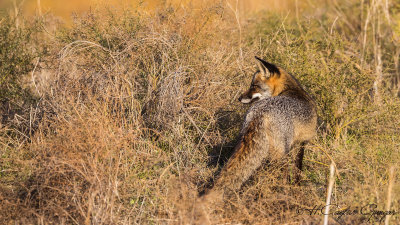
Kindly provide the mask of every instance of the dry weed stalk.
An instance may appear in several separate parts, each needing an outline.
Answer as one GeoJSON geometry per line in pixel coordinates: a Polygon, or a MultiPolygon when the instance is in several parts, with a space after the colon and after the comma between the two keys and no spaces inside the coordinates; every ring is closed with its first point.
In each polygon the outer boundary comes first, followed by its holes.
{"type": "Polygon", "coordinates": [[[38,14],[41,18],[42,14],[41,1],[42,0],[37,0],[37,6],[38,14]]]}
{"type": "MultiPolygon", "coordinates": [[[[389,167],[389,180],[387,192],[386,210],[386,212],[389,212],[391,208],[392,196],[392,191],[395,180],[394,182],[394,178],[395,179],[394,175],[395,171],[395,167],[393,165],[389,167]]],[[[392,215],[388,214],[385,217],[385,225],[389,225],[390,217],[392,215]]]]}
{"type": "Polygon", "coordinates": [[[327,189],[326,201],[324,215],[324,225],[328,225],[329,218],[329,214],[331,202],[331,197],[333,189],[335,178],[335,165],[333,161],[330,165],[330,172],[327,189]]]}
{"type": "Polygon", "coordinates": [[[17,30],[19,27],[19,7],[17,5],[16,0],[13,0],[14,14],[15,19],[15,23],[17,30]]]}
{"type": "MultiPolygon", "coordinates": [[[[373,93],[374,102],[380,105],[382,102],[382,93],[383,71],[382,51],[383,39],[385,38],[383,34],[383,26],[386,25],[390,26],[391,22],[389,10],[389,6],[388,0],[372,0],[367,8],[367,14],[365,19],[363,28],[362,33],[363,39],[362,43],[361,62],[361,66],[365,66],[365,57],[367,45],[366,44],[369,35],[372,42],[373,52],[375,68],[375,79],[373,85],[374,95],[373,93]],[[368,27],[371,26],[371,33],[368,32],[368,27]],[[384,23],[383,18],[386,18],[386,23],[384,23]]],[[[361,5],[364,6],[364,0],[361,5]]],[[[360,10],[364,10],[363,8],[360,10]]]]}
{"type": "MultiPolygon", "coordinates": [[[[242,45],[242,29],[240,17],[240,13],[239,0],[236,0],[235,8],[230,4],[228,0],[226,2],[231,11],[234,13],[237,25],[239,32],[239,42],[238,46],[239,52],[239,57],[242,62],[244,60],[243,56],[242,45]]],[[[243,3],[243,0],[240,2],[243,3]]],[[[243,11],[243,6],[242,9],[243,11]]]]}

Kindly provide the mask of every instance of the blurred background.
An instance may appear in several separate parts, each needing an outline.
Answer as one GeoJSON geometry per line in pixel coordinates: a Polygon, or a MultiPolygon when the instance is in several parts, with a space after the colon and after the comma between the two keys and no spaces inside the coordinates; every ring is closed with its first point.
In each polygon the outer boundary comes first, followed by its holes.
{"type": "MultiPolygon", "coordinates": [[[[198,7],[200,8],[211,3],[220,2],[217,0],[198,0],[194,1],[186,0],[129,0],[108,0],[110,1],[102,0],[71,0],[67,1],[57,0],[1,0],[0,3],[1,13],[8,13],[13,12],[16,7],[20,9],[23,14],[28,15],[43,14],[50,13],[60,17],[66,21],[70,21],[72,13],[77,13],[86,11],[95,8],[100,5],[117,6],[115,7],[126,6],[133,7],[150,13],[155,11],[161,6],[167,5],[185,7],[198,7]]],[[[234,9],[239,11],[242,16],[261,11],[262,10],[285,11],[295,11],[297,5],[298,6],[304,4],[304,2],[310,3],[310,1],[286,0],[250,0],[246,1],[228,0],[226,1],[222,1],[231,5],[234,9]]],[[[326,0],[322,0],[318,2],[326,2],[326,0]]]]}

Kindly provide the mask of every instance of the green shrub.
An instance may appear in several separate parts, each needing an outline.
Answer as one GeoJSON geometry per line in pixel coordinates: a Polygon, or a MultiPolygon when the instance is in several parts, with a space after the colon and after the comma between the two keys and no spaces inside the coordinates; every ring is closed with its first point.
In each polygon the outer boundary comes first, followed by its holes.
{"type": "Polygon", "coordinates": [[[21,101],[32,100],[32,98],[27,88],[23,87],[22,82],[22,77],[33,69],[33,59],[38,56],[37,51],[30,46],[32,42],[34,33],[38,30],[36,26],[17,27],[16,24],[15,19],[6,16],[0,19],[0,95],[0,101],[3,106],[6,104],[10,104],[14,106],[21,105],[21,101]]]}

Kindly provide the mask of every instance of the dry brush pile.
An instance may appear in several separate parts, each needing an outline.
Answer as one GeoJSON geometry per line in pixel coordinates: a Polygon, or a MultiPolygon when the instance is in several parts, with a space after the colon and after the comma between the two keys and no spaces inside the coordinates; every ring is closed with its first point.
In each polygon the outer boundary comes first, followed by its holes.
{"type": "MultiPolygon", "coordinates": [[[[61,26],[48,17],[41,18],[44,29],[31,38],[24,40],[37,56],[32,58],[27,78],[21,79],[21,87],[29,87],[31,95],[28,102],[19,101],[18,110],[5,110],[13,107],[9,97],[2,101],[2,121],[0,129],[0,210],[0,223],[133,224],[192,224],[200,221],[195,209],[198,193],[207,187],[220,166],[225,162],[232,149],[246,109],[236,99],[248,85],[255,68],[253,57],[257,55],[281,66],[296,76],[317,101],[320,119],[317,138],[307,147],[302,181],[299,187],[285,180],[280,168],[290,165],[291,157],[284,162],[264,165],[238,194],[208,213],[207,218],[215,224],[226,223],[260,224],[271,223],[316,223],[322,220],[322,215],[309,215],[300,209],[324,204],[329,164],[334,161],[337,171],[332,203],[344,207],[359,207],[374,203],[383,211],[387,200],[388,182],[399,177],[398,172],[389,180],[388,169],[400,160],[399,145],[400,105],[392,84],[398,78],[395,61],[397,41],[380,42],[382,72],[385,76],[379,87],[380,101],[376,102],[374,87],[379,57],[375,48],[362,46],[362,39],[373,37],[375,30],[362,20],[367,15],[353,15],[349,9],[360,9],[359,5],[328,6],[312,13],[304,9],[302,16],[267,13],[256,15],[253,19],[237,24],[238,15],[223,4],[214,3],[200,9],[165,7],[150,15],[130,10],[114,10],[96,11],[75,17],[72,26],[61,26]],[[342,20],[335,17],[338,13],[342,15],[342,20]]],[[[330,217],[332,222],[353,223],[368,222],[369,216],[356,214],[330,217]]],[[[399,186],[393,185],[391,207],[400,211],[399,186]]],[[[395,37],[395,33],[389,31],[381,35],[395,37]]],[[[398,220],[400,215],[394,215],[391,220],[398,220]]],[[[371,222],[381,219],[372,217],[371,222]]]]}

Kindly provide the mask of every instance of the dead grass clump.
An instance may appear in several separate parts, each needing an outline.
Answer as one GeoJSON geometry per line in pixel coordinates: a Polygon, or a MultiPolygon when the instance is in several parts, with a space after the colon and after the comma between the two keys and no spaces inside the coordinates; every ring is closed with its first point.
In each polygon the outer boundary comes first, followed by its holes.
{"type": "MultiPolygon", "coordinates": [[[[35,156],[31,166],[32,173],[21,188],[18,195],[20,208],[27,212],[26,216],[44,221],[51,221],[62,223],[68,221],[81,224],[87,220],[97,223],[112,223],[115,219],[119,193],[118,191],[119,183],[118,178],[124,151],[129,148],[136,135],[132,132],[124,132],[120,129],[113,129],[113,124],[106,122],[104,117],[92,112],[86,115],[82,114],[67,122],[57,121],[52,121],[48,132],[41,131],[30,146],[29,151],[35,156]]],[[[18,219],[18,213],[16,215],[14,219],[18,219]]]]}

